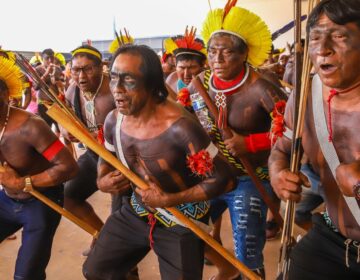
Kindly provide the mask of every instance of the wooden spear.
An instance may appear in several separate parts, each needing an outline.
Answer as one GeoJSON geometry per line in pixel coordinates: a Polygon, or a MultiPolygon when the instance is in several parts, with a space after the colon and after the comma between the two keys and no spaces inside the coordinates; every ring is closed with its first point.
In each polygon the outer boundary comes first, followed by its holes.
{"type": "MultiPolygon", "coordinates": [[[[79,129],[79,125],[73,122],[61,109],[56,103],[48,109],[47,114],[61,125],[82,142],[89,148],[99,155],[102,158],[118,170],[126,177],[138,187],[144,190],[148,189],[148,185],[138,176],[123,165],[118,159],[95,140],[89,133],[79,129]]],[[[180,211],[174,207],[164,208],[168,211],[183,224],[195,233],[199,237],[220,254],[243,274],[250,279],[260,279],[260,277],[248,268],[235,257],[208,234],[198,227],[194,222],[189,219],[180,211]]]]}
{"type": "MultiPolygon", "coordinates": [[[[273,214],[276,221],[281,228],[283,225],[283,220],[278,211],[274,203],[270,198],[267,193],[261,181],[256,174],[251,165],[249,161],[244,157],[240,157],[240,161],[248,173],[253,182],[260,194],[262,198],[273,214]]],[[[217,121],[219,114],[217,108],[211,99],[208,93],[204,87],[199,77],[197,75],[192,81],[192,83],[196,89],[202,97],[206,104],[209,110],[217,121]]],[[[223,130],[223,135],[225,139],[231,138],[233,135],[233,133],[229,127],[228,127],[223,130]]]]}

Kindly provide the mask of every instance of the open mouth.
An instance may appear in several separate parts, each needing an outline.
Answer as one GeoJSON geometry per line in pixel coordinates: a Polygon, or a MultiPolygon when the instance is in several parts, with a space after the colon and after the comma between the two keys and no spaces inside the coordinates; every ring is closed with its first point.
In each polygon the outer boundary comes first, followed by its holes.
{"type": "Polygon", "coordinates": [[[116,107],[119,108],[123,108],[129,104],[128,100],[126,98],[120,97],[116,97],[115,99],[116,107]]]}
{"type": "Polygon", "coordinates": [[[324,63],[326,64],[322,64],[321,63],[320,68],[322,72],[322,73],[326,74],[330,74],[336,71],[337,67],[331,64],[330,64],[324,63]]]}

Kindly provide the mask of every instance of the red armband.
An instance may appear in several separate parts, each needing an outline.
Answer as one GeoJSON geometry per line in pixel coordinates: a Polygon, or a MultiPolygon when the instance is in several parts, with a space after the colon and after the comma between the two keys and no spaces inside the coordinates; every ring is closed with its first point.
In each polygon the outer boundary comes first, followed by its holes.
{"type": "Polygon", "coordinates": [[[50,161],[61,151],[64,146],[62,142],[58,139],[52,143],[42,154],[48,161],[50,161]]]}
{"type": "Polygon", "coordinates": [[[264,132],[266,133],[250,134],[251,135],[245,137],[245,142],[247,150],[251,153],[255,153],[259,151],[268,150],[271,148],[271,141],[269,132],[264,132]]]}

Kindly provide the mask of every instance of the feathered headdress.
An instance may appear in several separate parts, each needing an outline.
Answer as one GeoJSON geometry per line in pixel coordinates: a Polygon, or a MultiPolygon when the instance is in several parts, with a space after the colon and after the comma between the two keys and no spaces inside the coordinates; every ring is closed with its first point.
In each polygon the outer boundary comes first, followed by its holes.
{"type": "Polygon", "coordinates": [[[15,63],[15,61],[8,59],[4,57],[0,57],[0,80],[2,80],[6,85],[8,89],[9,94],[9,98],[10,97],[16,98],[21,97],[23,89],[23,75],[20,69],[15,63]]]}
{"type": "Polygon", "coordinates": [[[243,8],[234,6],[238,0],[228,0],[228,1],[224,9],[216,9],[209,12],[203,24],[202,36],[205,42],[209,42],[211,36],[217,33],[226,33],[234,35],[242,39],[248,47],[248,62],[255,67],[261,65],[267,58],[270,52],[272,43],[271,38],[271,34],[265,22],[257,15],[243,8]]]}
{"type": "Polygon", "coordinates": [[[63,54],[61,53],[55,53],[54,57],[57,58],[61,65],[64,66],[66,65],[66,60],[63,54]]]}
{"type": "Polygon", "coordinates": [[[108,49],[111,54],[115,53],[116,50],[123,45],[128,44],[132,44],[134,43],[134,39],[130,36],[129,32],[124,27],[124,31],[125,35],[122,34],[121,29],[120,32],[120,37],[116,30],[114,31],[115,33],[116,38],[111,42],[108,49]]]}
{"type": "Polygon", "coordinates": [[[37,51],[33,57],[32,56],[29,62],[32,65],[41,64],[42,62],[42,60],[40,55],[37,51]]]}
{"type": "Polygon", "coordinates": [[[190,30],[186,27],[184,35],[181,35],[174,37],[169,38],[164,41],[164,45],[166,53],[170,53],[176,56],[183,54],[188,54],[202,56],[205,60],[207,54],[204,42],[201,39],[195,38],[196,34],[196,28],[192,27],[190,30]]]}

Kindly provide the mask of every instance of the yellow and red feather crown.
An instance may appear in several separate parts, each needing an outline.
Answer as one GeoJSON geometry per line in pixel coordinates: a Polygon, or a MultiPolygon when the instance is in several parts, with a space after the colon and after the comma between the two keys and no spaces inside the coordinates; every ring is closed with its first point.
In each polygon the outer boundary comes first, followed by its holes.
{"type": "Polygon", "coordinates": [[[248,45],[248,62],[255,67],[260,65],[267,59],[270,52],[272,43],[270,30],[264,21],[257,15],[246,9],[235,6],[237,1],[238,0],[229,0],[224,8],[225,9],[214,9],[209,12],[203,24],[202,35],[204,41],[208,43],[212,35],[222,32],[234,35],[242,39],[248,45]]]}
{"type": "Polygon", "coordinates": [[[200,39],[196,38],[196,28],[192,26],[190,30],[186,27],[184,35],[180,35],[175,37],[168,38],[164,41],[164,45],[166,53],[177,55],[187,53],[195,55],[200,55],[206,57],[207,54],[204,42],[200,39]]]}

